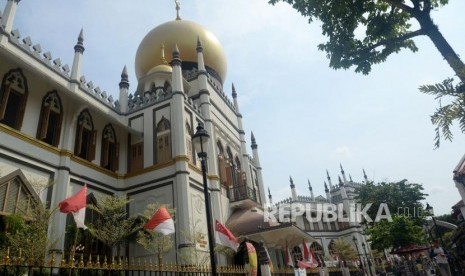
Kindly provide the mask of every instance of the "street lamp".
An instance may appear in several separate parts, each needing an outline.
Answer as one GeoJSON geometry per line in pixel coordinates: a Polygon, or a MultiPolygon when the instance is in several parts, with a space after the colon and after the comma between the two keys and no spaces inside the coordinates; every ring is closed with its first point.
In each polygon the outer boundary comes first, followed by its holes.
{"type": "Polygon", "coordinates": [[[360,263],[360,265],[362,266],[362,270],[364,268],[363,264],[359,251],[357,242],[357,238],[354,236],[353,235],[353,239],[352,239],[356,247],[356,249],[360,263]]]}
{"type": "Polygon", "coordinates": [[[205,202],[207,225],[208,237],[211,268],[212,272],[212,276],[217,276],[216,267],[216,263],[214,249],[214,241],[212,225],[212,219],[210,197],[208,190],[206,171],[207,169],[206,163],[207,157],[207,153],[206,151],[208,144],[210,136],[203,126],[203,123],[199,122],[195,133],[192,138],[192,141],[197,154],[201,161],[201,167],[203,179],[203,186],[205,202]]]}
{"type": "Polygon", "coordinates": [[[426,206],[425,210],[428,211],[428,214],[431,215],[433,222],[434,228],[435,226],[436,238],[440,237],[439,238],[441,242],[441,247],[444,248],[444,243],[442,237],[439,232],[438,229],[435,218],[434,217],[433,207],[427,203],[426,202],[426,206]]]}
{"type": "Polygon", "coordinates": [[[366,252],[366,247],[365,243],[362,243],[362,246],[364,251],[365,257],[367,261],[368,267],[369,275],[372,276],[371,265],[370,261],[368,257],[367,250],[366,252]]]}

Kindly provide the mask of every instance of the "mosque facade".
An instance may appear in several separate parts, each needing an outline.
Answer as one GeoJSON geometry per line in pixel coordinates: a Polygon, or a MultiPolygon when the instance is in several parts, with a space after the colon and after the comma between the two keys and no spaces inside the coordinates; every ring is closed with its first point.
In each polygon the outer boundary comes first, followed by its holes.
{"type": "MultiPolygon", "coordinates": [[[[177,18],[153,28],[142,40],[136,55],[135,68],[138,84],[129,84],[127,67],[122,68],[117,98],[99,88],[95,83],[86,79],[82,71],[82,63],[85,58],[84,31],[78,33],[72,66],[66,65],[26,37],[22,37],[14,25],[15,16],[21,16],[21,4],[19,0],[8,0],[0,16],[0,198],[1,214],[16,213],[18,201],[31,197],[40,200],[52,207],[87,185],[89,194],[98,200],[98,195],[124,195],[131,200],[128,209],[130,215],[141,214],[149,203],[167,204],[176,210],[175,220],[174,249],[166,256],[173,261],[179,261],[179,250],[193,246],[205,252],[208,248],[206,236],[194,245],[182,232],[198,225],[197,231],[206,233],[205,201],[200,161],[193,147],[192,137],[200,123],[210,135],[210,142],[207,147],[208,182],[213,218],[226,225],[238,236],[265,243],[273,260],[278,264],[283,262],[282,250],[286,244],[296,245],[315,242],[321,246],[322,254],[330,254],[328,247],[332,239],[339,237],[349,238],[361,233],[360,226],[309,224],[299,217],[296,223],[269,222],[265,220],[265,207],[267,201],[257,143],[253,134],[250,134],[251,149],[247,148],[246,134],[234,84],[230,91],[232,99],[224,92],[227,64],[222,46],[213,34],[197,23],[177,18]]],[[[292,201],[344,201],[350,199],[356,183],[345,180],[345,185],[331,189],[326,197],[299,197],[293,192],[292,201]]],[[[71,221],[64,214],[56,213],[52,221],[49,235],[58,239],[56,249],[66,251],[66,230],[71,221]]],[[[147,251],[132,243],[123,253],[132,257],[148,256],[147,251]]],[[[89,249],[98,253],[98,245],[91,244],[89,249]]],[[[221,262],[232,262],[225,257],[221,262]]],[[[366,242],[360,235],[359,242],[366,242]]]]}

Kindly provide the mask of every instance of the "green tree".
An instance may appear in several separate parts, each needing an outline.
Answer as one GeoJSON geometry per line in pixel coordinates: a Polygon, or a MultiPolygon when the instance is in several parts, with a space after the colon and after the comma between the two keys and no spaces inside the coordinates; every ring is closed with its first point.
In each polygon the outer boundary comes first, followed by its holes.
{"type": "Polygon", "coordinates": [[[391,248],[396,249],[407,245],[424,243],[424,232],[422,227],[409,217],[401,215],[394,215],[392,218],[392,223],[386,220],[382,220],[369,226],[366,230],[366,234],[370,236],[371,248],[380,251],[391,248]]]}
{"type": "Polygon", "coordinates": [[[357,253],[354,248],[350,243],[345,240],[341,239],[337,239],[335,240],[334,240],[332,248],[335,255],[336,255],[342,260],[352,260],[357,259],[357,253]]]}
{"type": "MultiPolygon", "coordinates": [[[[148,251],[156,255],[158,260],[158,264],[162,264],[163,256],[167,253],[172,249],[174,243],[171,235],[164,235],[155,231],[146,229],[142,229],[138,233],[137,238],[137,242],[141,245],[148,251]]],[[[162,205],[158,203],[149,204],[143,214],[144,222],[148,221],[162,205]]],[[[170,214],[173,218],[175,213],[174,209],[166,208],[170,214]]]]}
{"type": "Polygon", "coordinates": [[[356,189],[357,196],[354,198],[364,206],[371,203],[372,205],[367,213],[371,218],[375,218],[381,204],[386,204],[389,209],[392,216],[392,221],[384,220],[372,222],[366,224],[366,232],[370,238],[372,248],[381,251],[384,249],[401,247],[413,243],[421,243],[425,233],[422,229],[424,210],[420,201],[425,199],[427,194],[423,193],[423,188],[421,184],[409,183],[406,179],[398,182],[383,182],[378,184],[368,183],[356,189]]]}
{"type": "Polygon", "coordinates": [[[310,23],[316,20],[321,24],[323,35],[328,36],[328,41],[318,45],[319,50],[326,52],[330,67],[336,69],[355,67],[355,72],[367,74],[371,71],[372,65],[384,62],[391,53],[397,53],[403,49],[408,49],[415,53],[418,49],[412,38],[420,36],[427,36],[433,43],[439,52],[453,70],[459,79],[459,83],[454,86],[452,77],[436,85],[427,85],[419,87],[421,92],[434,95],[439,101],[439,106],[431,117],[432,124],[436,126],[435,147],[439,147],[441,138],[451,141],[453,136],[450,129],[453,121],[458,121],[462,132],[465,133],[465,111],[464,107],[465,77],[465,65],[439,30],[431,16],[432,11],[448,4],[448,0],[341,0],[337,1],[329,0],[268,0],[272,4],[286,2],[308,19],[310,23]],[[442,105],[441,99],[448,99],[449,103],[442,105]],[[415,20],[418,24],[411,24],[415,20]]]}
{"type": "Polygon", "coordinates": [[[124,196],[111,196],[105,195],[97,197],[97,204],[95,205],[91,204],[87,205],[87,208],[95,211],[98,215],[94,224],[89,224],[89,232],[96,238],[113,249],[116,247],[118,257],[120,253],[120,246],[124,243],[141,228],[142,224],[136,222],[136,217],[129,217],[126,207],[130,201],[124,196]]]}
{"type": "Polygon", "coordinates": [[[380,204],[386,204],[391,214],[399,214],[409,216],[421,222],[422,216],[421,218],[423,208],[420,201],[425,199],[427,194],[423,193],[424,188],[420,184],[410,183],[405,179],[398,182],[382,182],[377,184],[370,182],[357,188],[356,191],[357,196],[355,197],[356,201],[364,206],[372,204],[367,213],[373,219],[375,218],[380,208],[380,204]]]}

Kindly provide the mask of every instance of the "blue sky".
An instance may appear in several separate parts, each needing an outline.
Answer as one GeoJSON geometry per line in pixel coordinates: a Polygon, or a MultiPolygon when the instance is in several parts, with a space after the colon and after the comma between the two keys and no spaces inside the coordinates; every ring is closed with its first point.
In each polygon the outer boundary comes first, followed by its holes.
{"type": "MultiPolygon", "coordinates": [[[[430,123],[430,116],[438,105],[433,98],[418,91],[418,85],[438,82],[454,74],[427,37],[415,39],[420,50],[416,53],[405,51],[388,58],[387,62],[375,66],[369,76],[357,74],[352,70],[334,70],[329,68],[325,53],[317,51],[316,45],[324,41],[318,22],[311,24],[287,4],[268,5],[266,0],[240,0],[230,1],[208,0],[181,1],[181,18],[198,22],[214,33],[223,45],[228,61],[228,74],[224,87],[226,93],[231,94],[231,82],[235,83],[249,146],[251,130],[257,139],[265,184],[271,189],[274,201],[290,196],[289,176],[292,176],[300,194],[308,195],[307,178],[312,182],[316,194],[324,194],[325,169],[329,171],[333,181],[337,180],[340,162],[355,181],[363,181],[362,168],[366,170],[368,177],[377,181],[395,181],[406,179],[413,183],[422,183],[429,195],[427,200],[438,213],[446,213],[460,198],[452,180],[452,171],[465,152],[464,136],[456,129],[453,143],[444,142],[439,149],[433,150],[434,127],[430,123]]],[[[15,22],[23,37],[30,36],[34,44],[40,43],[43,49],[71,66],[76,40],[80,29],[84,27],[85,45],[83,74],[96,85],[116,96],[123,66],[127,64],[132,90],[136,87],[134,60],[137,48],[144,35],[157,25],[175,18],[174,1],[139,1],[106,0],[96,1],[42,0],[38,1],[20,1],[15,22]]],[[[433,12],[433,18],[446,38],[459,55],[465,52],[465,42],[461,28],[465,23],[465,1],[451,0],[449,5],[433,12]]],[[[0,0],[1,9],[5,6],[6,0],[0,0]]]]}

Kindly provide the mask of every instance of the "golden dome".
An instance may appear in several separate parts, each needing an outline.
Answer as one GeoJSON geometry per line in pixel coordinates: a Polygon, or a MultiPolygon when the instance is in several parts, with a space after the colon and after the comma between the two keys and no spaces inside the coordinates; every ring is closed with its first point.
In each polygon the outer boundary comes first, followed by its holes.
{"type": "Polygon", "coordinates": [[[208,71],[213,70],[218,76],[222,83],[226,77],[227,63],[223,48],[217,38],[209,31],[202,26],[192,21],[180,20],[175,20],[160,25],[151,30],[143,39],[138,48],[135,61],[136,75],[138,79],[147,75],[150,70],[156,66],[163,64],[162,57],[162,45],[164,45],[166,59],[170,61],[172,52],[176,44],[179,49],[181,61],[185,64],[197,64],[197,52],[196,47],[197,41],[197,37],[199,37],[203,47],[204,61],[208,71]]]}

